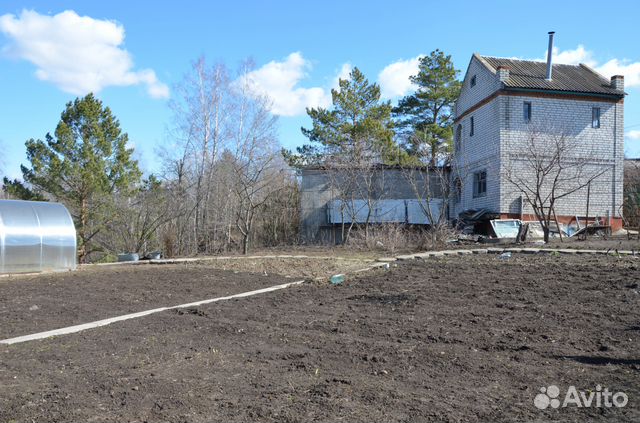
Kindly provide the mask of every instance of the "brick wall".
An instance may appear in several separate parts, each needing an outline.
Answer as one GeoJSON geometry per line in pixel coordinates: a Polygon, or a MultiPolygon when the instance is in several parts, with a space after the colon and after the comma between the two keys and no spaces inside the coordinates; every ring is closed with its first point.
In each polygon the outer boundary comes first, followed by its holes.
{"type": "MultiPolygon", "coordinates": [[[[568,170],[562,174],[569,177],[580,169],[582,176],[563,185],[566,191],[570,190],[601,173],[591,184],[590,197],[590,214],[608,215],[619,218],[622,201],[622,175],[624,154],[623,139],[623,104],[600,101],[518,96],[501,96],[496,99],[500,103],[501,173],[504,177],[509,170],[534,178],[535,172],[531,165],[527,165],[526,147],[531,144],[530,137],[538,138],[534,143],[538,150],[548,149],[554,151],[553,143],[563,137],[571,152],[566,161],[583,164],[567,165],[568,170]],[[592,128],[592,107],[599,107],[601,111],[600,128],[592,128]],[[532,118],[530,123],[524,123],[523,106],[524,101],[532,103],[532,118]]],[[[587,191],[586,187],[557,201],[556,210],[558,214],[583,216],[586,211],[587,191]]],[[[500,199],[500,213],[519,213],[519,194],[503,177],[503,187],[500,199]]],[[[524,213],[531,212],[531,208],[525,204],[524,213]]]]}
{"type": "Polygon", "coordinates": [[[496,74],[488,69],[480,60],[478,56],[474,54],[470,62],[465,78],[460,96],[456,103],[455,114],[462,117],[456,124],[454,131],[461,127],[462,137],[456,152],[452,174],[457,175],[461,183],[462,196],[457,202],[454,195],[450,204],[452,218],[464,210],[486,208],[492,210],[498,210],[500,206],[500,164],[497,159],[500,153],[500,139],[499,104],[495,101],[491,101],[464,115],[474,106],[493,94],[502,86],[496,74]],[[487,193],[482,196],[474,196],[474,172],[487,171],[487,193]],[[474,121],[474,136],[470,135],[471,117],[474,121]],[[471,80],[475,76],[476,80],[475,86],[471,87],[471,80]]]}
{"type": "Polygon", "coordinates": [[[471,107],[490,95],[496,91],[500,86],[497,81],[495,73],[492,72],[483,65],[475,54],[471,59],[463,84],[462,91],[456,103],[455,112],[455,116],[460,116],[471,107]],[[476,76],[476,85],[471,88],[471,79],[476,76]]]}
{"type": "Polygon", "coordinates": [[[475,110],[457,123],[462,129],[462,138],[457,152],[453,172],[460,180],[462,184],[462,193],[460,201],[453,203],[452,208],[454,216],[463,211],[469,209],[487,208],[493,210],[498,210],[500,206],[500,164],[497,159],[500,153],[498,110],[498,102],[492,101],[475,110]],[[474,197],[474,172],[487,171],[487,192],[484,196],[474,197]],[[470,129],[472,116],[474,121],[474,135],[470,136],[470,129]]]}

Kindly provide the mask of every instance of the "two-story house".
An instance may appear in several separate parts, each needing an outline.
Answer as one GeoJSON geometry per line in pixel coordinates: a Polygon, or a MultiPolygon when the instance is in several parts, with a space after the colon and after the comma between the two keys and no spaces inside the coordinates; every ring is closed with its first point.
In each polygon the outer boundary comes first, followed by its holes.
{"type": "MultiPolygon", "coordinates": [[[[508,176],[519,172],[529,178],[537,177],[523,156],[523,143],[527,143],[533,134],[569,137],[576,142],[569,144],[574,154],[563,153],[563,160],[575,160],[584,163],[583,178],[593,178],[590,184],[558,200],[554,207],[560,222],[567,222],[576,217],[584,218],[587,211],[587,191],[589,195],[589,216],[605,217],[615,230],[622,226],[624,148],[623,143],[623,121],[624,80],[622,76],[614,76],[609,80],[584,64],[574,65],[552,64],[550,56],[546,62],[489,57],[473,54],[466,72],[461,93],[455,107],[455,126],[454,131],[455,165],[459,174],[454,184],[457,192],[449,210],[452,219],[465,210],[486,209],[505,218],[522,218],[535,221],[531,207],[510,181],[508,176]]],[[[553,36],[550,32],[550,52],[553,36]]]]}

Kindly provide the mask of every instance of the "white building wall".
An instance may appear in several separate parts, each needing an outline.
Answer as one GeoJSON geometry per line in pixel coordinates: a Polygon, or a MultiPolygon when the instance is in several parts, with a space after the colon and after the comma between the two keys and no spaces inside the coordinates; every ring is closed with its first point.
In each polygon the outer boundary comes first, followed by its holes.
{"type": "Polygon", "coordinates": [[[489,97],[502,87],[496,74],[485,66],[478,55],[474,54],[471,59],[455,109],[455,116],[464,116],[455,126],[462,125],[462,139],[459,148],[456,152],[456,158],[452,171],[453,175],[458,175],[462,183],[460,200],[457,202],[454,194],[450,206],[451,211],[450,216],[454,219],[460,212],[470,209],[477,209],[484,208],[494,211],[498,211],[500,204],[500,163],[498,159],[500,150],[500,132],[498,106],[495,99],[473,110],[470,109],[489,97]],[[474,197],[474,173],[485,169],[487,173],[487,193],[483,196],[474,197]],[[470,135],[470,117],[474,117],[474,136],[470,135]],[[475,86],[471,87],[471,80],[475,75],[476,81],[475,86]]]}
{"type": "Polygon", "coordinates": [[[454,211],[453,216],[465,210],[485,208],[494,211],[498,211],[500,204],[500,163],[498,159],[500,154],[500,130],[498,116],[498,103],[494,100],[471,112],[456,124],[462,126],[462,138],[452,174],[459,175],[462,185],[462,194],[459,202],[454,202],[452,210],[454,211]],[[487,191],[485,196],[474,197],[474,173],[485,169],[487,173],[487,191]],[[474,136],[470,135],[471,116],[474,118],[474,136]]]}
{"type": "Polygon", "coordinates": [[[500,87],[495,74],[485,67],[477,56],[473,55],[463,82],[463,86],[459,97],[456,102],[455,115],[460,116],[467,110],[492,94],[500,87]],[[471,88],[471,80],[474,75],[476,76],[476,85],[471,88]]]}
{"type": "MultiPolygon", "coordinates": [[[[497,99],[500,103],[501,172],[504,176],[508,170],[515,170],[521,174],[528,173],[530,178],[535,178],[535,172],[519,158],[533,131],[540,134],[535,136],[550,143],[553,137],[564,135],[571,146],[572,156],[578,160],[587,162],[583,170],[583,181],[605,171],[591,183],[589,215],[620,217],[622,202],[622,174],[624,154],[623,139],[623,104],[603,101],[582,100],[520,96],[502,96],[497,99]],[[592,128],[592,107],[599,107],[601,111],[601,128],[592,128]],[[524,123],[523,106],[524,101],[532,103],[532,119],[530,124],[524,123]]],[[[555,207],[557,215],[575,215],[584,216],[586,212],[587,188],[583,188],[558,201],[555,207]]],[[[503,188],[501,193],[499,209],[501,213],[520,213],[520,194],[503,178],[503,188]]],[[[525,204],[524,213],[532,213],[531,207],[525,204]]]]}

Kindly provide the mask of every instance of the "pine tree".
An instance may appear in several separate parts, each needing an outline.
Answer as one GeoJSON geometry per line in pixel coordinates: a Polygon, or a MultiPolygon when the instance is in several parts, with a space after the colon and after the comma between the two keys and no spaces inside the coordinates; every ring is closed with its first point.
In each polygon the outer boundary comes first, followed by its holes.
{"type": "Polygon", "coordinates": [[[312,121],[312,129],[302,128],[302,132],[313,144],[297,148],[297,155],[284,150],[283,155],[292,166],[318,163],[328,160],[340,160],[354,165],[375,162],[389,164],[401,163],[407,156],[394,142],[393,122],[391,116],[392,108],[390,102],[380,101],[380,88],[377,84],[369,82],[357,67],[350,72],[348,79],[339,79],[339,89],[332,89],[332,109],[316,108],[307,109],[307,113],[312,121]]]}
{"type": "Polygon", "coordinates": [[[79,245],[79,260],[84,263],[90,253],[99,250],[92,240],[114,216],[115,211],[113,198],[115,194],[126,194],[132,192],[140,183],[141,174],[136,161],[132,159],[133,150],[127,147],[128,135],[122,132],[118,121],[108,107],[104,107],[101,101],[95,98],[93,94],[89,94],[83,98],[78,98],[67,104],[53,136],[47,134],[44,141],[31,139],[26,142],[27,154],[31,167],[21,166],[24,179],[31,187],[34,192],[65,204],[73,216],[77,230],[79,245]]]}
{"type": "Polygon", "coordinates": [[[416,92],[401,99],[398,105],[393,111],[400,136],[404,138],[411,155],[419,157],[427,157],[431,165],[436,165],[440,154],[450,150],[451,146],[453,118],[453,106],[459,95],[461,87],[461,82],[457,80],[458,73],[453,64],[451,57],[436,49],[430,55],[419,58],[419,74],[410,77],[411,82],[417,86],[416,92]]]}

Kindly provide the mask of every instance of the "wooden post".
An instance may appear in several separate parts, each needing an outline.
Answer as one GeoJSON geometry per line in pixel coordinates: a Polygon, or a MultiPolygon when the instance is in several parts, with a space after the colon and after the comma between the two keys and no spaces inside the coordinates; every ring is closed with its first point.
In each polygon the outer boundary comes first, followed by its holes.
{"type": "Polygon", "coordinates": [[[587,194],[586,213],[585,228],[584,235],[584,239],[586,240],[588,236],[588,230],[589,222],[588,224],[589,218],[589,213],[590,193],[590,182],[589,180],[587,187],[587,194]]]}
{"type": "Polygon", "coordinates": [[[524,212],[524,199],[522,194],[520,197],[520,218],[521,222],[523,220],[524,212]]]}
{"type": "Polygon", "coordinates": [[[554,218],[558,231],[560,237],[560,241],[563,242],[563,239],[562,230],[559,224],[555,210],[555,207],[553,207],[552,210],[554,218]]]}

